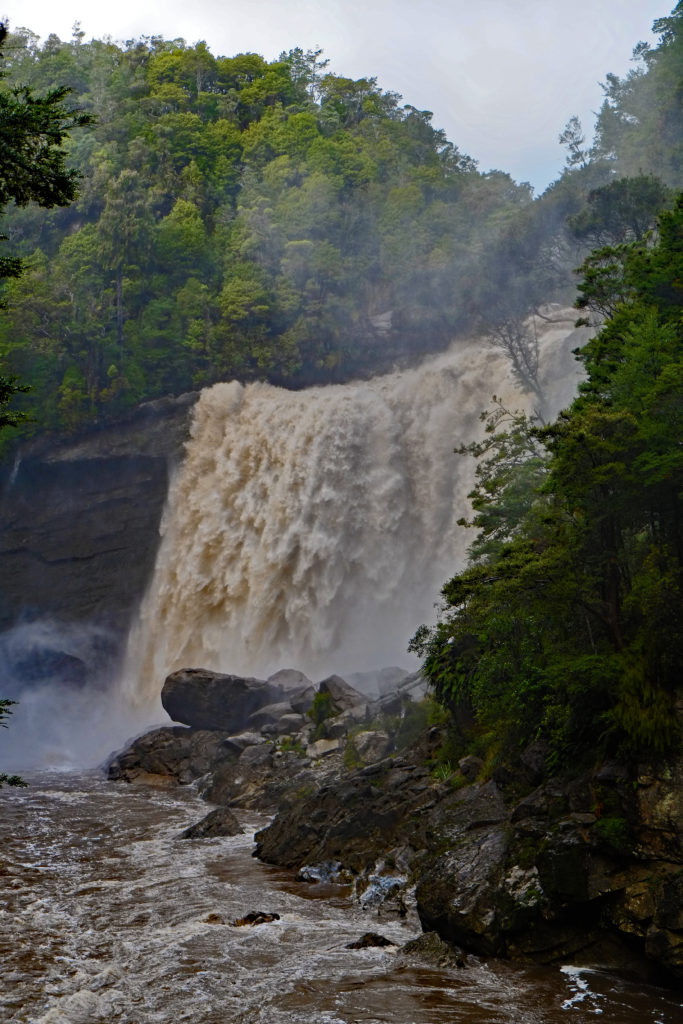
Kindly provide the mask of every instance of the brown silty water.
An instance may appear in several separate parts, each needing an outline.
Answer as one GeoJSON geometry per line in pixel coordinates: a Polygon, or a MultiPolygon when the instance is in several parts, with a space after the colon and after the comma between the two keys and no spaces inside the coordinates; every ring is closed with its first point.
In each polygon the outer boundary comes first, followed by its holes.
{"type": "Polygon", "coordinates": [[[2,790],[0,950],[3,967],[0,1014],[3,1024],[343,1024],[585,1024],[598,1018],[606,1024],[681,1024],[683,1007],[674,993],[624,981],[599,971],[520,967],[466,956],[464,968],[438,969],[402,952],[400,946],[420,932],[416,917],[362,910],[346,887],[293,881],[291,874],[262,864],[252,857],[254,827],[264,824],[252,814],[240,815],[246,831],[235,838],[181,839],[181,830],[207,812],[193,788],[146,788],[106,782],[100,773],[61,773],[32,776],[28,790],[2,790]],[[346,946],[370,930],[379,932],[396,945],[350,951],[346,946]],[[252,911],[276,913],[279,919],[252,927],[235,927],[230,922],[252,911]]]}

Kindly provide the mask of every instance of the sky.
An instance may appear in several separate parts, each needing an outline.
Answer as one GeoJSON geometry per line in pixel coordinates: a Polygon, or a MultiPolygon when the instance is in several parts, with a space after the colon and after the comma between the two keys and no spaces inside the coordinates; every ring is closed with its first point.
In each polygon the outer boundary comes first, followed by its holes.
{"type": "Polygon", "coordinates": [[[610,72],[623,77],[630,70],[633,47],[641,40],[653,42],[651,22],[670,13],[675,0],[481,0],[255,0],[168,0],[161,6],[145,0],[118,0],[114,7],[81,0],[0,0],[0,14],[14,28],[26,26],[44,39],[52,32],[67,40],[77,20],[87,39],[111,36],[116,42],[151,34],[184,39],[190,44],[204,39],[215,56],[254,51],[270,60],[291,48],[323,49],[332,72],[352,78],[375,77],[382,88],[400,93],[405,103],[434,112],[433,122],[460,150],[476,159],[482,172],[495,168],[507,171],[518,181],[530,181],[538,194],[560,174],[566,153],[557,138],[571,115],[578,115],[590,140],[594,116],[603,101],[600,84],[610,72]]]}

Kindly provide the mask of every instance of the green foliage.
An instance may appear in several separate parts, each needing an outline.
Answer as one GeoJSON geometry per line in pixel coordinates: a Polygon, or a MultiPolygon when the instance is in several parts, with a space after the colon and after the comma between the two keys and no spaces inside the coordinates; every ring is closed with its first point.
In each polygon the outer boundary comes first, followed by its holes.
{"type": "MultiPolygon", "coordinates": [[[[509,753],[540,736],[550,743],[552,765],[606,751],[632,758],[663,755],[675,746],[681,729],[673,710],[683,670],[683,457],[681,453],[683,362],[683,194],[660,218],[657,238],[619,247],[612,283],[601,282],[601,293],[612,315],[580,354],[588,375],[578,398],[554,423],[538,428],[500,407],[489,421],[486,441],[458,451],[481,458],[470,524],[481,531],[473,549],[474,562],[443,586],[445,605],[441,620],[432,628],[420,627],[411,645],[425,660],[425,670],[439,700],[456,715],[465,709],[474,716],[475,732],[498,740],[509,753]]],[[[595,286],[590,279],[583,289],[584,299],[595,286]]]]}
{"type": "Polygon", "coordinates": [[[612,852],[623,855],[632,853],[634,842],[629,824],[626,819],[616,816],[602,816],[598,820],[592,828],[601,844],[605,845],[612,852]]]}
{"type": "MultiPolygon", "coordinates": [[[[608,76],[595,142],[589,147],[575,118],[562,134],[570,156],[563,174],[540,199],[501,171],[483,172],[432,124],[432,115],[381,89],[373,77],[356,80],[329,73],[319,51],[291,50],[270,63],[256,53],[214,57],[206,44],[152,37],[125,43],[52,37],[42,46],[26,29],[9,36],[5,50],[6,77],[0,95],[28,118],[43,118],[63,141],[65,131],[83,125],[66,146],[42,147],[40,158],[66,199],[78,178],[80,197],[67,211],[51,206],[38,218],[34,204],[4,212],[17,254],[4,259],[6,317],[0,328],[0,374],[31,383],[38,413],[20,431],[65,430],[117,417],[139,401],[233,377],[296,386],[348,379],[445,346],[458,331],[481,331],[506,353],[517,380],[544,410],[536,343],[528,314],[548,302],[571,299],[571,270],[593,244],[609,247],[584,271],[586,308],[596,318],[611,312],[625,257],[613,247],[641,239],[672,187],[683,187],[680,105],[675,98],[683,69],[680,6],[656,26],[662,45],[637,50],[638,66],[624,81],[608,76]],[[13,280],[23,259],[29,272],[27,281],[13,280]]],[[[28,409],[28,399],[16,395],[17,412],[28,409]]]]}
{"type": "Polygon", "coordinates": [[[334,714],[334,709],[332,699],[332,695],[327,691],[322,691],[318,690],[314,695],[312,707],[308,710],[307,715],[316,727],[314,733],[314,739],[318,739],[325,736],[325,724],[334,714]]]}
{"type": "Polygon", "coordinates": [[[575,237],[588,241],[594,248],[641,240],[655,225],[659,214],[673,198],[673,191],[652,175],[638,175],[634,177],[620,178],[589,192],[586,207],[567,221],[575,237]]]}
{"type": "MultiPolygon", "coordinates": [[[[398,94],[382,91],[373,78],[355,80],[328,73],[319,53],[295,49],[270,63],[255,53],[216,58],[205,44],[155,38],[116,43],[51,38],[42,48],[31,34],[21,29],[7,40],[7,95],[25,85],[54,94],[46,109],[58,111],[66,82],[82,112],[63,116],[59,131],[96,119],[70,143],[65,182],[79,181],[80,197],[68,212],[56,210],[39,220],[31,207],[8,210],[5,218],[29,278],[5,285],[8,314],[0,328],[0,373],[30,382],[40,416],[22,431],[72,430],[87,423],[116,417],[138,401],[235,376],[297,386],[344,379],[447,344],[457,329],[472,325],[490,293],[477,294],[472,282],[489,281],[496,295],[505,296],[482,253],[504,233],[514,239],[514,218],[531,204],[531,192],[501,172],[484,174],[431,124],[431,114],[401,103],[398,94]]],[[[527,255],[539,248],[536,236],[525,241],[527,255]]]]}
{"type": "Polygon", "coordinates": [[[18,394],[25,393],[30,390],[28,386],[19,383],[16,377],[6,377],[0,376],[0,428],[7,426],[17,426],[27,418],[27,414],[20,411],[14,411],[7,408],[13,397],[18,394]]]}
{"type": "Polygon", "coordinates": [[[347,771],[353,771],[361,767],[363,763],[354,740],[353,735],[349,735],[345,745],[342,757],[342,761],[344,766],[347,771]]]}
{"type": "MultiPolygon", "coordinates": [[[[26,787],[27,783],[18,775],[9,775],[5,773],[0,773],[0,789],[4,785],[15,787],[26,787]]],[[[0,726],[7,727],[6,719],[11,713],[11,707],[16,704],[16,701],[6,698],[0,698],[0,726]]]]}
{"type": "MultiPolygon", "coordinates": [[[[72,90],[63,84],[38,97],[25,85],[9,86],[3,79],[7,76],[0,70],[0,210],[12,201],[19,208],[32,202],[44,208],[69,205],[76,197],[77,172],[66,167],[65,141],[71,129],[93,123],[90,113],[67,109],[64,103],[72,90]]],[[[0,257],[0,277],[17,277],[21,271],[21,261],[16,257],[0,257]]],[[[5,44],[7,33],[5,25],[0,23],[0,49],[5,44]]]]}
{"type": "Polygon", "coordinates": [[[284,736],[279,740],[279,750],[283,753],[293,753],[299,757],[305,757],[306,751],[304,745],[298,737],[284,736]]]}

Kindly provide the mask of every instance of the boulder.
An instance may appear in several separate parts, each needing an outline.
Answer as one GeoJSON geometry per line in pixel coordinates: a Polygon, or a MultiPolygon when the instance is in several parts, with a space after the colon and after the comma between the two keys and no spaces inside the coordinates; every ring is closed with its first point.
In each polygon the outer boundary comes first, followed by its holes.
{"type": "Polygon", "coordinates": [[[415,939],[409,941],[401,947],[401,953],[412,958],[416,958],[440,970],[456,968],[461,969],[466,966],[463,954],[443,940],[435,931],[431,932],[425,932],[415,939]]]}
{"type": "Polygon", "coordinates": [[[279,735],[293,735],[301,731],[306,724],[306,720],[303,715],[292,712],[288,714],[283,715],[279,721],[279,735]]]}
{"type": "Polygon", "coordinates": [[[289,699],[292,709],[297,713],[305,716],[312,707],[316,691],[312,684],[303,687],[287,691],[287,695],[289,699]]]}
{"type": "Polygon", "coordinates": [[[339,714],[352,708],[367,704],[367,698],[338,675],[333,675],[320,682],[318,689],[319,693],[328,693],[331,698],[332,709],[334,714],[339,714]]]}
{"type": "Polygon", "coordinates": [[[367,932],[360,938],[354,942],[347,944],[345,948],[354,950],[375,947],[381,948],[395,945],[395,943],[378,933],[372,932],[367,932]]]}
{"type": "Polygon", "coordinates": [[[459,760],[458,765],[459,770],[466,780],[473,783],[484,767],[484,763],[482,759],[474,755],[469,755],[459,760]]]}
{"type": "Polygon", "coordinates": [[[389,735],[386,732],[378,730],[366,730],[353,736],[353,745],[360,759],[363,763],[367,764],[381,760],[385,756],[388,751],[390,743],[389,735]]]}
{"type": "Polygon", "coordinates": [[[275,734],[284,733],[288,731],[287,726],[282,729],[279,728],[282,717],[293,714],[291,703],[287,700],[263,706],[249,716],[247,723],[248,730],[268,732],[275,734]],[[267,727],[275,727],[271,729],[267,727]]]}
{"type": "Polygon", "coordinates": [[[267,678],[267,682],[282,689],[289,694],[289,691],[302,689],[313,685],[311,680],[298,670],[294,669],[282,669],[267,678]]]}
{"type": "Polygon", "coordinates": [[[266,923],[269,923],[280,920],[280,915],[276,913],[271,913],[262,911],[254,912],[252,911],[241,918],[237,918],[230,922],[231,926],[235,927],[250,926],[254,926],[266,923]]]}
{"type": "Polygon", "coordinates": [[[232,836],[244,833],[243,829],[234,815],[227,807],[219,807],[212,811],[198,822],[183,831],[182,838],[191,839],[221,836],[232,836]]]}
{"type": "Polygon", "coordinates": [[[290,703],[293,710],[297,713],[305,715],[312,706],[316,690],[311,680],[300,671],[293,669],[282,669],[270,676],[267,681],[270,684],[281,688],[284,696],[290,703]]]}
{"type": "Polygon", "coordinates": [[[136,739],[123,751],[114,755],[108,764],[107,771],[108,777],[113,780],[154,782],[163,780],[183,784],[190,783],[223,763],[233,761],[236,755],[226,744],[226,734],[215,731],[191,729],[177,726],[156,729],[136,739]]]}
{"type": "Polygon", "coordinates": [[[427,767],[413,765],[397,757],[395,761],[386,760],[335,778],[283,808],[271,824],[256,835],[257,855],[266,862],[294,868],[331,861],[342,861],[344,867],[356,873],[364,872],[394,846],[405,846],[414,850],[423,849],[426,844],[424,829],[428,821],[425,811],[434,804],[435,791],[427,767]]]}
{"type": "Polygon", "coordinates": [[[262,707],[283,700],[283,692],[280,687],[258,679],[219,673],[203,669],[183,669],[170,674],[164,682],[161,697],[163,706],[173,720],[200,729],[219,730],[231,733],[241,732],[251,715],[262,707]]]}
{"type": "Polygon", "coordinates": [[[306,754],[308,758],[315,759],[322,757],[340,750],[342,743],[341,738],[333,738],[331,739],[320,739],[309,744],[306,750],[306,754]]]}
{"type": "Polygon", "coordinates": [[[227,737],[223,743],[224,747],[235,753],[238,758],[242,751],[247,747],[266,743],[266,738],[259,733],[251,731],[245,731],[238,734],[227,737]]]}

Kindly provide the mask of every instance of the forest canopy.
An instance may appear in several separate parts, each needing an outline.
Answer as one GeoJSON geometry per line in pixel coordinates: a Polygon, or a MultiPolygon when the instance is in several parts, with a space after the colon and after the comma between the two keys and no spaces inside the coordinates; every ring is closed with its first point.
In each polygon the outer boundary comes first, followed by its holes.
{"type": "Polygon", "coordinates": [[[67,431],[117,417],[141,401],[230,378],[267,380],[293,387],[369,374],[444,346],[461,332],[489,334],[515,359],[522,321],[543,302],[573,300],[572,270],[595,244],[625,243],[647,231],[683,181],[681,108],[671,84],[681,79],[681,5],[657,24],[660,46],[637,49],[637,65],[624,81],[608,75],[593,148],[584,147],[579,123],[567,126],[568,168],[540,199],[501,170],[484,173],[432,124],[432,115],[379,88],[373,77],[354,80],[329,73],[322,53],[294,49],[269,62],[254,53],[215,57],[206,44],[150,37],[118,45],[107,39],[86,42],[78,29],[69,42],[50,35],[41,46],[29,30],[17,29],[4,45],[2,93],[28,86],[37,97],[68,88],[65,103],[93,117],[91,127],[76,127],[67,143],[69,172],[78,177],[79,199],[67,209],[9,206],[3,219],[8,258],[22,258],[27,273],[4,284],[5,311],[0,321],[0,373],[25,381],[33,390],[17,406],[39,410],[26,430],[67,431]]]}

